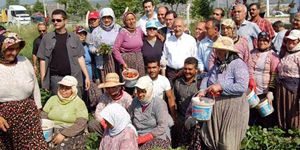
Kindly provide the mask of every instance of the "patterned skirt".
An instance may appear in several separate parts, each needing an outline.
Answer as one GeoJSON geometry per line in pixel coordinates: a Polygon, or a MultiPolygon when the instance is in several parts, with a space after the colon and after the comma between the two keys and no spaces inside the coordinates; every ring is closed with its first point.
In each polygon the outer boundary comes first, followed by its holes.
{"type": "Polygon", "coordinates": [[[300,95],[298,91],[298,93],[294,93],[286,88],[284,87],[282,83],[277,83],[276,86],[275,101],[277,104],[277,115],[279,123],[279,126],[287,130],[287,129],[296,128],[300,129],[300,95]]]}
{"type": "MultiPolygon", "coordinates": [[[[87,133],[84,133],[77,135],[73,137],[69,137],[64,139],[64,140],[61,144],[57,145],[54,144],[50,142],[49,144],[50,150],[85,150],[85,142],[87,138],[87,133]]],[[[55,136],[58,132],[59,134],[61,129],[62,131],[62,129],[55,128],[54,130],[54,134],[55,136]]]]}
{"type": "Polygon", "coordinates": [[[131,52],[129,53],[122,53],[122,57],[127,65],[129,67],[127,68],[132,68],[138,70],[140,78],[141,77],[145,75],[145,70],[143,57],[141,52],[131,52]]]}
{"type": "Polygon", "coordinates": [[[154,139],[148,142],[147,142],[139,147],[140,150],[151,150],[155,148],[158,149],[166,149],[166,150],[170,148],[170,142],[169,140],[165,140],[157,138],[154,138],[154,139]]]}
{"type": "Polygon", "coordinates": [[[46,150],[48,145],[44,139],[41,124],[41,119],[37,108],[34,100],[28,98],[24,100],[0,103],[0,116],[4,118],[8,123],[10,127],[7,132],[0,132],[0,149],[3,150],[46,150]]]}

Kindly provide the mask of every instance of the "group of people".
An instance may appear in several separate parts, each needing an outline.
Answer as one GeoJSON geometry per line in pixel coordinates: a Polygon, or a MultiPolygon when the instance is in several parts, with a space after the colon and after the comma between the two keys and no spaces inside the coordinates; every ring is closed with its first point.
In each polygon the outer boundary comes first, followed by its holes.
{"type": "Polygon", "coordinates": [[[99,11],[92,11],[89,15],[89,29],[77,25],[74,32],[65,30],[68,18],[65,11],[58,9],[52,12],[52,22],[55,30],[47,33],[47,25],[38,23],[39,36],[34,40],[33,47],[32,65],[26,57],[18,55],[25,45],[25,41],[15,33],[6,31],[4,27],[0,29],[1,51],[0,56],[0,149],[85,149],[84,144],[89,132],[95,132],[100,138],[100,150],[114,149],[143,150],[157,148],[166,149],[170,147],[187,146],[190,150],[201,149],[216,149],[233,150],[240,149],[241,142],[249,125],[259,125],[265,127],[271,127],[277,125],[286,130],[293,128],[300,129],[300,13],[295,14],[290,30],[285,29],[283,22],[277,21],[272,24],[266,19],[260,16],[260,4],[251,3],[248,8],[242,4],[236,4],[231,11],[232,18],[226,18],[222,8],[214,8],[211,18],[196,23],[195,36],[191,35],[184,19],[164,6],[159,6],[156,12],[153,0],[143,0],[145,13],[139,20],[134,12],[126,11],[122,17],[123,25],[117,25],[113,9],[104,7],[99,11]],[[193,109],[191,99],[195,97],[214,100],[211,120],[204,122],[199,121],[192,116],[193,109]],[[274,108],[274,112],[266,117],[260,117],[255,109],[250,109],[247,97],[248,91],[254,91],[262,102],[265,98],[274,108]],[[53,140],[48,143],[44,140],[40,118],[52,120],[55,124],[53,140]],[[126,86],[122,72],[133,68],[140,74],[134,86],[126,86]],[[36,76],[39,72],[42,88],[50,91],[52,96],[48,100],[42,107],[39,84],[36,76]],[[88,112],[93,114],[94,118],[89,118],[88,112]],[[108,47],[109,50],[103,51],[102,47],[108,47]],[[245,19],[248,13],[250,20],[245,19]]]}

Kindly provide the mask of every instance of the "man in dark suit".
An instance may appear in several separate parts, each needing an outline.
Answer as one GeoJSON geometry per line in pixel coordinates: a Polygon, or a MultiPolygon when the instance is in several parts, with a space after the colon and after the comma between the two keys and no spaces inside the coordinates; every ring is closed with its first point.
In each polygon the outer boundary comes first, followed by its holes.
{"type": "Polygon", "coordinates": [[[159,30],[158,29],[159,36],[162,36],[164,40],[163,41],[171,35],[173,35],[173,30],[172,28],[175,18],[177,18],[177,15],[175,11],[171,10],[167,12],[165,17],[166,27],[164,27],[159,30]]]}

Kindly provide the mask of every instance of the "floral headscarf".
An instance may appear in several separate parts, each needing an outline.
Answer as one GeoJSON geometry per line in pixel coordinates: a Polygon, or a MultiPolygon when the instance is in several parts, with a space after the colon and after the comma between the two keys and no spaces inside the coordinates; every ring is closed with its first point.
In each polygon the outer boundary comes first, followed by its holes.
{"type": "Polygon", "coordinates": [[[2,43],[1,44],[0,61],[2,63],[12,63],[5,60],[4,56],[4,52],[11,46],[15,45],[16,44],[20,44],[19,47],[21,49],[23,49],[25,45],[25,41],[20,37],[19,37],[17,33],[9,32],[11,33],[5,33],[4,35],[4,39],[2,43]]]}

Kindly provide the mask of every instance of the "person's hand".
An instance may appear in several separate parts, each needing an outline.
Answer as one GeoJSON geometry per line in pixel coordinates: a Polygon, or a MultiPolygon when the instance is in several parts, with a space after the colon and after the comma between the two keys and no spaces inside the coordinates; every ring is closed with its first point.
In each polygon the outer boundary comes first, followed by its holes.
{"type": "Polygon", "coordinates": [[[213,96],[219,96],[222,90],[223,90],[220,84],[214,84],[210,86],[205,90],[213,96]]]}
{"type": "Polygon", "coordinates": [[[268,100],[268,101],[272,106],[272,102],[274,98],[273,93],[274,92],[268,92],[266,96],[268,100]]]}
{"type": "Polygon", "coordinates": [[[138,136],[138,142],[139,146],[141,144],[147,143],[146,142],[150,141],[154,138],[152,134],[150,133],[147,134],[142,136],[138,136]]]}
{"type": "Polygon", "coordinates": [[[89,78],[86,78],[85,81],[85,90],[89,90],[91,85],[89,84],[91,84],[89,78]]]}
{"type": "Polygon", "coordinates": [[[60,133],[56,135],[52,141],[54,144],[61,144],[65,138],[65,136],[60,133]]]}
{"type": "Polygon", "coordinates": [[[256,91],[254,92],[258,91],[256,89],[256,84],[253,78],[250,78],[249,81],[249,87],[250,89],[256,91]]]}
{"type": "Polygon", "coordinates": [[[163,42],[165,41],[165,37],[161,34],[157,32],[157,35],[156,33],[157,38],[163,42]]]}
{"type": "Polygon", "coordinates": [[[0,116],[0,130],[5,131],[3,132],[7,132],[7,130],[9,127],[8,123],[7,122],[4,118],[0,116]]]}
{"type": "Polygon", "coordinates": [[[187,120],[186,118],[185,124],[184,124],[187,129],[189,130],[197,124],[197,120],[194,118],[190,116],[190,118],[189,116],[187,120]]]}
{"type": "Polygon", "coordinates": [[[125,62],[123,65],[122,63],[123,70],[127,70],[128,68],[127,64],[125,62]]]}
{"type": "Polygon", "coordinates": [[[201,97],[199,98],[204,97],[205,97],[206,93],[205,91],[200,91],[197,95],[197,97],[201,97]]]}
{"type": "Polygon", "coordinates": [[[104,130],[105,129],[107,128],[107,125],[104,119],[103,118],[100,122],[100,123],[104,130]]]}

